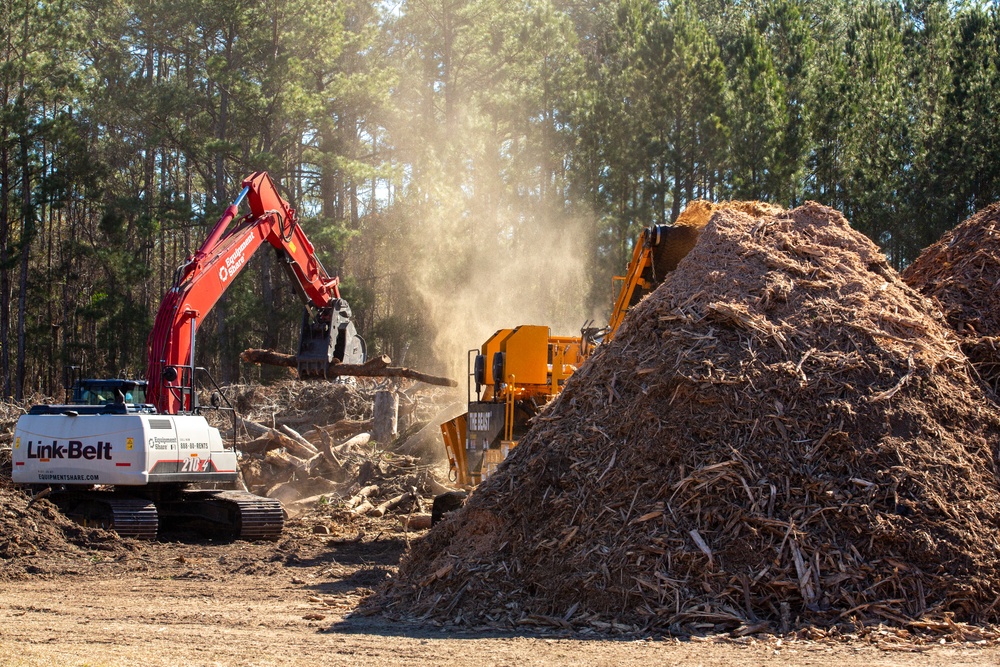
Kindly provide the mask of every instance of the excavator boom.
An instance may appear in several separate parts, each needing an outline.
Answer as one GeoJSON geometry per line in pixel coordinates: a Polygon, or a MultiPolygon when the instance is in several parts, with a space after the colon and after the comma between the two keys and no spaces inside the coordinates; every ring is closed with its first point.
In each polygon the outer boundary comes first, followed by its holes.
{"type": "Polygon", "coordinates": [[[312,309],[305,319],[300,354],[309,374],[325,374],[327,365],[335,358],[350,363],[363,363],[364,348],[350,320],[350,309],[339,293],[339,278],[330,276],[315,255],[315,249],[300,227],[294,210],[279,195],[267,172],[256,172],[244,180],[242,193],[227,210],[200,248],[177,272],[174,283],[163,299],[149,339],[147,370],[147,399],[161,412],[173,414],[192,410],[195,341],[200,324],[260,247],[267,243],[274,247],[300,296],[312,309]],[[250,212],[234,223],[243,199],[249,204],[250,212]]]}

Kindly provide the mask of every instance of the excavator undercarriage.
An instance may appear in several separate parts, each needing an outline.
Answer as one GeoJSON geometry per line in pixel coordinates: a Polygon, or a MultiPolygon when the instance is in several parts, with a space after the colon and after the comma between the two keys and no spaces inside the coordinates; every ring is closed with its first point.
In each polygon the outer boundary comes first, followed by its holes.
{"type": "Polygon", "coordinates": [[[221,491],[195,490],[173,487],[155,487],[141,487],[146,493],[123,489],[95,490],[64,488],[47,493],[48,499],[58,506],[65,515],[83,525],[99,527],[116,531],[120,536],[154,540],[160,533],[176,528],[186,532],[195,529],[204,534],[227,539],[263,540],[279,538],[283,527],[284,513],[280,503],[274,500],[235,490],[221,491]]]}

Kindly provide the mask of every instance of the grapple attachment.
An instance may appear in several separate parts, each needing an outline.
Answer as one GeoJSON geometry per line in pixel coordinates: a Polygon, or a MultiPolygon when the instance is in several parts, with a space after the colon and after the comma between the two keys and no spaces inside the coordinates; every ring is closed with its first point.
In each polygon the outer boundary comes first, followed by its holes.
{"type": "Polygon", "coordinates": [[[336,377],[336,371],[331,372],[331,365],[336,363],[357,364],[365,363],[366,353],[364,340],[358,334],[351,318],[351,310],[346,300],[337,298],[329,308],[317,308],[307,307],[304,314],[297,360],[297,366],[300,377],[336,377]]]}

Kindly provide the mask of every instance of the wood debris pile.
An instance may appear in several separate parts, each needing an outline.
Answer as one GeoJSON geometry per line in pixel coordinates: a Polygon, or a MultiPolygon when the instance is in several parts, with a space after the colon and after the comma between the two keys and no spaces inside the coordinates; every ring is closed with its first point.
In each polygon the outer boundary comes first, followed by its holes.
{"type": "Polygon", "coordinates": [[[457,511],[412,547],[395,582],[371,603],[390,613],[472,624],[539,625],[631,631],[655,629],[677,633],[787,631],[796,627],[853,628],[882,623],[919,630],[928,623],[995,622],[1000,615],[999,498],[994,450],[1000,430],[1000,414],[969,374],[969,366],[953,335],[888,265],[879,249],[832,209],[811,203],[791,211],[752,215],[728,209],[715,213],[694,249],[659,288],[631,311],[618,335],[576,373],[499,470],[457,511]]]}
{"type": "Polygon", "coordinates": [[[272,387],[249,386],[232,391],[237,410],[248,417],[239,419],[241,464],[245,483],[251,492],[278,499],[293,516],[308,511],[319,502],[328,503],[343,501],[353,514],[377,517],[389,514],[424,513],[424,503],[430,496],[450,490],[435,480],[436,464],[399,451],[411,435],[425,427],[438,409],[439,390],[414,386],[415,391],[400,391],[400,436],[391,442],[377,443],[370,438],[373,429],[372,406],[374,391],[380,385],[303,382],[285,382],[272,387]]]}
{"type": "Polygon", "coordinates": [[[227,386],[225,390],[226,395],[238,414],[246,419],[273,427],[288,426],[295,429],[307,429],[317,424],[328,425],[347,418],[362,419],[371,417],[373,391],[368,386],[328,382],[307,382],[295,380],[287,380],[269,385],[252,384],[227,386]]]}
{"type": "Polygon", "coordinates": [[[940,240],[923,251],[916,261],[904,270],[902,277],[908,284],[930,298],[941,311],[950,325],[962,338],[962,348],[986,384],[995,393],[1000,391],[1000,270],[1000,202],[984,209],[945,234],[940,240]]]}
{"type": "Polygon", "coordinates": [[[354,513],[382,516],[391,511],[406,512],[421,508],[421,498],[448,490],[436,481],[432,468],[415,457],[394,453],[372,442],[370,436],[370,420],[342,420],[328,426],[315,428],[300,435],[292,429],[276,430],[244,421],[243,426],[259,433],[259,437],[244,446],[241,462],[245,483],[252,492],[279,500],[294,514],[299,507],[315,504],[321,495],[330,500],[344,500],[354,513]]]}

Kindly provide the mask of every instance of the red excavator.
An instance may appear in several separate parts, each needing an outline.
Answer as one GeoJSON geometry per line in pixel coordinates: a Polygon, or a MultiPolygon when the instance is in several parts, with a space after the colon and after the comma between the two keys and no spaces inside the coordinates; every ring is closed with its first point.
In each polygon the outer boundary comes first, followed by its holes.
{"type": "Polygon", "coordinates": [[[68,515],[84,523],[112,528],[122,535],[155,538],[160,523],[169,519],[196,520],[235,537],[247,539],[276,538],[283,528],[283,510],[277,501],[237,490],[196,490],[191,485],[236,486],[239,474],[235,444],[225,445],[219,432],[199,412],[195,376],[203,376],[215,384],[206,370],[195,365],[195,346],[198,327],[254,253],[265,243],[272,245],[306,304],[297,359],[300,377],[327,377],[335,363],[364,363],[365,347],[352,322],[350,308],[339,292],[339,278],[330,276],[316,257],[314,248],[300,227],[294,210],[281,198],[268,174],[259,171],[244,180],[242,193],[226,211],[199,250],[177,270],[173,284],[162,301],[148,342],[147,381],[82,381],[69,405],[37,405],[18,420],[14,436],[13,473],[14,482],[52,489],[48,495],[68,515]],[[245,198],[251,211],[236,220],[245,198]]]}

